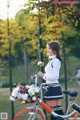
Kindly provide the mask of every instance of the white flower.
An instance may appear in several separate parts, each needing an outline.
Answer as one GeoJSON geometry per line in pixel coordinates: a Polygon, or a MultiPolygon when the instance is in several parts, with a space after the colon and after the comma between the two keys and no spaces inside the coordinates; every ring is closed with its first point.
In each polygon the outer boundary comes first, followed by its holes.
{"type": "Polygon", "coordinates": [[[36,64],[41,67],[45,65],[44,64],[42,61],[40,61],[36,64]]]}
{"type": "Polygon", "coordinates": [[[24,86],[28,89],[31,87],[28,85],[24,86]]]}
{"type": "Polygon", "coordinates": [[[22,94],[21,97],[23,100],[27,100],[28,98],[28,94],[24,93],[26,94],[22,94]]]}
{"type": "Polygon", "coordinates": [[[32,99],[34,101],[36,101],[36,96],[33,96],[32,99]]]}
{"type": "Polygon", "coordinates": [[[39,87],[36,87],[35,89],[35,93],[38,93],[39,91],[39,87]]]}
{"type": "Polygon", "coordinates": [[[11,96],[10,95],[10,100],[13,101],[15,101],[15,97],[11,96]]]}
{"type": "Polygon", "coordinates": [[[28,91],[28,92],[30,96],[34,96],[35,94],[39,92],[39,87],[38,87],[34,84],[32,85],[31,85],[29,90],[28,91]]]}
{"type": "Polygon", "coordinates": [[[21,99],[22,94],[19,92],[18,93],[17,98],[20,99],[21,99]]]}
{"type": "Polygon", "coordinates": [[[14,96],[16,98],[20,89],[19,87],[16,87],[12,92],[11,96],[14,96]]]}
{"type": "Polygon", "coordinates": [[[28,90],[29,95],[31,96],[35,95],[35,93],[34,88],[33,90],[32,88],[28,90]]]}

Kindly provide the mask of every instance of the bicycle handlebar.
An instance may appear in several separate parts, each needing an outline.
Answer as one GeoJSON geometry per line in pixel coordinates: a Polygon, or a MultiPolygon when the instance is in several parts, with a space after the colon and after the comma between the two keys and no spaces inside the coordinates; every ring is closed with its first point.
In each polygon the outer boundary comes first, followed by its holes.
{"type": "Polygon", "coordinates": [[[31,79],[35,79],[35,85],[37,85],[38,81],[38,75],[36,74],[33,76],[31,76],[31,79]]]}
{"type": "MultiPolygon", "coordinates": [[[[33,76],[31,76],[31,79],[35,79],[35,85],[37,85],[38,81],[38,75],[36,74],[33,76]]],[[[47,83],[41,83],[40,88],[41,89],[43,88],[41,87],[47,85],[47,83]]]]}

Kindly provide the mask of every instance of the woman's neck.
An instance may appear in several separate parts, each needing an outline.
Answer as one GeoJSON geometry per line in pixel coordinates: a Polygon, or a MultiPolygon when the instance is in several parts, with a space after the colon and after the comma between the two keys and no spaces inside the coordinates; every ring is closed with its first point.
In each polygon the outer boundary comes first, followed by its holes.
{"type": "Polygon", "coordinates": [[[57,56],[55,55],[51,55],[50,54],[49,59],[54,58],[57,56]]]}

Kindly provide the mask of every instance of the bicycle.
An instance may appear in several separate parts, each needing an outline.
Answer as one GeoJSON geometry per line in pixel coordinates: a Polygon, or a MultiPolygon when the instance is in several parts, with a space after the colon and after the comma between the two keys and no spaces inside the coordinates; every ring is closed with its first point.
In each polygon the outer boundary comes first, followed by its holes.
{"type": "MultiPolygon", "coordinates": [[[[77,120],[77,118],[80,112],[80,106],[74,102],[74,100],[78,93],[76,90],[66,90],[62,93],[70,95],[72,99],[70,99],[70,103],[69,101],[67,112],[66,115],[59,115],[54,112],[51,108],[40,99],[40,97],[42,93],[42,89],[44,89],[47,84],[46,83],[42,83],[40,86],[40,89],[38,94],[37,95],[37,99],[35,105],[31,106],[32,107],[27,107],[21,110],[14,116],[14,120],[46,120],[45,114],[43,112],[38,106],[39,105],[43,108],[49,113],[56,117],[57,118],[63,120],[61,119],[66,119],[74,115],[73,120],[77,120]],[[74,109],[71,113],[68,113],[71,107],[74,109]]],[[[36,75],[32,78],[35,79],[35,83],[37,86],[37,82],[38,76],[36,75]]]]}

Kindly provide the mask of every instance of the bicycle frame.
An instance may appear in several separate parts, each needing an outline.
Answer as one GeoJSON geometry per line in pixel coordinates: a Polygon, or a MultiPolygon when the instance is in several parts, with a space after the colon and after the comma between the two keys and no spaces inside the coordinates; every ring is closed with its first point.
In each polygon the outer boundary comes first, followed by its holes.
{"type": "MultiPolygon", "coordinates": [[[[35,111],[34,114],[32,112],[31,115],[28,120],[35,120],[35,115],[36,117],[37,112],[39,109],[37,105],[34,105],[33,107],[35,111]]],[[[42,113],[41,109],[40,110],[42,113]]],[[[43,112],[43,114],[44,114],[44,113],[43,112]]]]}
{"type": "MultiPolygon", "coordinates": [[[[62,119],[66,119],[69,118],[72,116],[77,112],[75,109],[73,112],[70,113],[70,114],[66,114],[66,115],[59,115],[55,113],[49,106],[42,101],[39,97],[35,105],[31,107],[34,108],[34,113],[30,113],[31,114],[28,120],[35,120],[35,116],[36,116],[37,110],[40,110],[44,114],[43,111],[41,109],[39,109],[38,105],[40,105],[41,107],[44,108],[47,112],[54,116],[53,116],[62,120],[62,119]]],[[[45,117],[45,120],[46,120],[46,117],[45,117]]],[[[27,108],[26,108],[27,109],[27,108]]],[[[45,115],[44,115],[45,116],[45,115]]]]}
{"type": "MultiPolygon", "coordinates": [[[[80,114],[80,106],[79,106],[74,102],[69,102],[68,108],[66,114],[67,115],[59,115],[55,113],[52,109],[39,98],[37,98],[38,100],[38,102],[40,105],[41,106],[49,113],[58,118],[63,118],[64,119],[68,118],[72,116],[77,112],[79,112],[80,114]],[[71,106],[74,110],[69,114],[68,113],[71,106]]],[[[43,83],[40,85],[40,89],[42,92],[42,89],[46,84],[47,83],[43,83]]],[[[36,82],[35,82],[37,86],[37,76],[38,78],[37,74],[34,78],[35,78],[36,82]]]]}
{"type": "Polygon", "coordinates": [[[76,113],[76,110],[75,110],[69,114],[67,115],[59,115],[57,114],[47,105],[39,98],[38,97],[39,104],[49,113],[58,118],[62,118],[65,119],[70,117],[76,113]]]}

